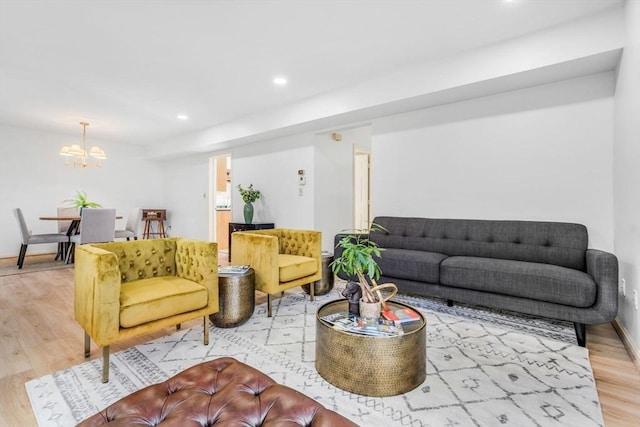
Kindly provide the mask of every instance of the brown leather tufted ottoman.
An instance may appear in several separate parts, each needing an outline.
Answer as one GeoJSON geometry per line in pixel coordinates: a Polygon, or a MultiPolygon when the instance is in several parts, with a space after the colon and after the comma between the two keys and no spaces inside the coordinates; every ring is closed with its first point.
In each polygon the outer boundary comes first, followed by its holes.
{"type": "Polygon", "coordinates": [[[196,365],[161,383],[149,386],[127,396],[80,423],[79,426],[127,426],[131,425],[150,426],[160,425],[181,427],[194,426],[261,426],[266,427],[299,426],[317,426],[336,427],[357,425],[340,415],[301,393],[279,384],[263,373],[232,358],[225,357],[196,365]]]}

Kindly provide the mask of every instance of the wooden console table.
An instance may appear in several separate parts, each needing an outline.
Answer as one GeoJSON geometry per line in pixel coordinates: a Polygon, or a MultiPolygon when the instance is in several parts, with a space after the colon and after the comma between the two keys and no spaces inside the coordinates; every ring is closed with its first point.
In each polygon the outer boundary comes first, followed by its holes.
{"type": "Polygon", "coordinates": [[[228,261],[231,262],[231,235],[233,232],[240,231],[258,230],[265,229],[271,229],[275,228],[273,223],[257,223],[251,224],[241,223],[237,223],[229,222],[228,253],[228,261]]]}

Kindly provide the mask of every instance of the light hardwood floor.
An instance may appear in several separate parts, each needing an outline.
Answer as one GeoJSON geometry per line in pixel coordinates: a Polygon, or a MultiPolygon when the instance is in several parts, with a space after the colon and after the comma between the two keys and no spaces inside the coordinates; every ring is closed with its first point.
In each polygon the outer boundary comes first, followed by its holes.
{"type": "MultiPolygon", "coordinates": [[[[27,381],[85,361],[83,354],[83,332],[73,318],[73,268],[0,277],[0,316],[1,320],[0,363],[0,426],[30,426],[36,423],[24,385],[27,381]]],[[[640,372],[633,363],[611,324],[588,326],[588,347],[606,427],[621,427],[640,426],[640,372]]],[[[153,339],[169,332],[168,329],[111,346],[113,352],[153,339]]],[[[91,359],[101,357],[101,351],[92,344],[91,359]]],[[[0,266],[15,263],[15,259],[1,259],[0,266]]],[[[257,292],[257,303],[265,301],[265,295],[257,292]]],[[[188,327],[194,326],[200,322],[196,320],[183,326],[188,327]]],[[[25,263],[35,259],[29,256],[25,263]]],[[[227,260],[224,254],[219,261],[227,260]]]]}

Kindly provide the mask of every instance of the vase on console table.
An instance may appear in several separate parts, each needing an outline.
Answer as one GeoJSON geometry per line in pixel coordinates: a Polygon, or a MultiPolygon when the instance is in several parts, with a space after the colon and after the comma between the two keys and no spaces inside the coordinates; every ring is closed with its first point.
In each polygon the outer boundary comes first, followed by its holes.
{"type": "Polygon", "coordinates": [[[248,202],[246,202],[244,206],[243,211],[244,219],[246,224],[252,224],[254,209],[252,203],[248,202]]]}

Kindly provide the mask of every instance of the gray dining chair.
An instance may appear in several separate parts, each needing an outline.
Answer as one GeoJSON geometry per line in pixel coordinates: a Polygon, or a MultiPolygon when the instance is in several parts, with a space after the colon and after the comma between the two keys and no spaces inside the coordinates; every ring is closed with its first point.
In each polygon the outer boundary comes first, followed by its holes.
{"type": "Polygon", "coordinates": [[[84,208],[81,213],[80,233],[70,236],[70,244],[64,261],[68,263],[73,259],[72,254],[76,244],[95,243],[113,242],[115,237],[115,232],[116,210],[108,208],[84,208]]]}
{"type": "MultiPolygon", "coordinates": [[[[69,229],[72,223],[72,220],[57,220],[58,228],[58,232],[59,234],[67,236],[67,242],[60,242],[58,245],[58,251],[56,255],[55,260],[59,259],[64,260],[66,252],[68,248],[69,241],[69,237],[72,233],[74,231],[69,229]]],[[[73,217],[79,215],[79,209],[75,207],[57,207],[57,217],[73,217]]]]}
{"type": "Polygon", "coordinates": [[[130,240],[130,238],[137,240],[139,226],[141,222],[142,218],[142,208],[132,208],[129,213],[126,225],[124,230],[115,230],[115,238],[126,238],[126,240],[130,240]]]}
{"type": "Polygon", "coordinates": [[[28,246],[34,244],[65,243],[69,240],[68,236],[56,233],[44,234],[32,234],[27,225],[22,212],[23,211],[19,208],[14,209],[14,213],[19,225],[21,237],[21,245],[18,257],[17,264],[19,269],[22,269],[28,246]]]}

